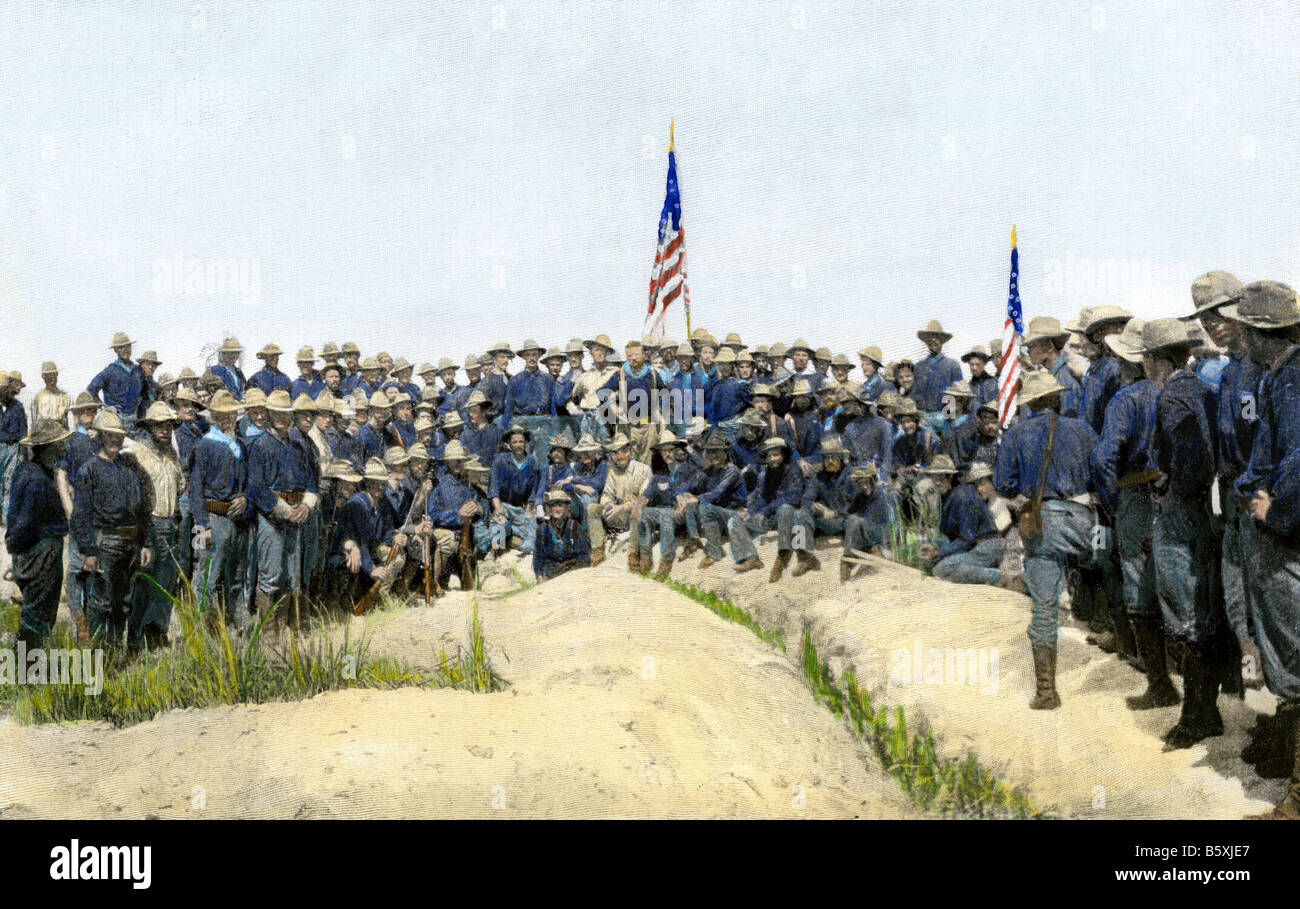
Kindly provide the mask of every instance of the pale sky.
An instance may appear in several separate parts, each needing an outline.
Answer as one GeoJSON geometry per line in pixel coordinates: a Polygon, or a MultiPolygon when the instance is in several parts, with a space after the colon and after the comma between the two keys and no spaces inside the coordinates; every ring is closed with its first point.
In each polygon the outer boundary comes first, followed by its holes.
{"type": "MultiPolygon", "coordinates": [[[[32,3],[4,0],[0,12],[0,294],[4,317],[0,368],[21,369],[33,394],[41,360],[59,361],[63,388],[76,393],[112,358],[107,341],[119,329],[162,356],[164,372],[203,365],[199,350],[233,331],[251,353],[270,340],[287,350],[349,340],[416,361],[479,353],[492,341],[559,343],[605,331],[619,343],[640,334],[665,178],[668,122],[675,119],[694,325],[756,344],[802,338],[850,354],[874,342],[892,359],[921,352],[914,332],[935,317],[954,333],[950,354],[1000,335],[1007,287],[1010,225],[1019,225],[1024,313],[1068,318],[1095,301],[1126,303],[1146,318],[1189,311],[1191,280],[1211,268],[1295,283],[1300,242],[1300,11],[1285,3],[597,3],[32,3]],[[246,286],[185,286],[186,268],[241,264],[246,286]]],[[[680,341],[686,331],[679,311],[668,332],[680,341]]]]}

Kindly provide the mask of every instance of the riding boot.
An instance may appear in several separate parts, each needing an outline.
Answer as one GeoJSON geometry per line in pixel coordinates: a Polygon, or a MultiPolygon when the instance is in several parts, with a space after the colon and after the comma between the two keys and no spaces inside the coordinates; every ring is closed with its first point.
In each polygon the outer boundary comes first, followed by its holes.
{"type": "Polygon", "coordinates": [[[1043,646],[1033,646],[1032,651],[1036,683],[1036,696],[1029,702],[1029,708],[1037,710],[1047,710],[1056,709],[1062,704],[1055,685],[1056,662],[1057,652],[1054,648],[1043,646]]]}
{"type": "Polygon", "coordinates": [[[1140,695],[1126,697],[1126,704],[1130,710],[1140,711],[1179,704],[1180,696],[1165,670],[1163,620],[1159,615],[1133,616],[1131,621],[1139,650],[1142,654],[1147,682],[1146,691],[1140,695]]]}

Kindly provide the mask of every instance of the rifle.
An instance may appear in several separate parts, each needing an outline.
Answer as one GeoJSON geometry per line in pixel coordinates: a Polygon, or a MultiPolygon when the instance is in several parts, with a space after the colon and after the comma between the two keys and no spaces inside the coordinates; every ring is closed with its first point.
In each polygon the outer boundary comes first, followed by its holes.
{"type": "Polygon", "coordinates": [[[474,570],[474,551],[472,537],[473,524],[471,519],[463,519],[460,534],[458,555],[459,559],[459,572],[462,590],[468,590],[475,585],[474,570]]]}
{"type": "Polygon", "coordinates": [[[423,557],[424,579],[424,602],[427,607],[431,602],[432,574],[433,574],[430,562],[430,550],[431,548],[429,538],[424,539],[423,557]]]}
{"type": "MultiPolygon", "coordinates": [[[[382,584],[384,579],[374,580],[374,582],[354,607],[353,616],[362,616],[373,607],[373,602],[382,584]]],[[[392,545],[383,567],[388,569],[396,555],[399,547],[392,545]]]]}

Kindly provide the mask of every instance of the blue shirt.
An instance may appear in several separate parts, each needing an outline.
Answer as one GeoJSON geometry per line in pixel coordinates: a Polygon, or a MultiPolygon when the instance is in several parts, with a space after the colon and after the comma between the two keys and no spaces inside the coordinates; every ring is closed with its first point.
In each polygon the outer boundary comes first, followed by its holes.
{"type": "MultiPolygon", "coordinates": [[[[196,527],[205,528],[209,525],[209,513],[206,503],[208,499],[226,502],[243,494],[247,484],[247,451],[243,441],[235,437],[234,443],[239,452],[238,457],[231,449],[227,437],[214,425],[194,447],[190,479],[190,506],[196,527]]],[[[247,510],[240,520],[245,522],[252,513],[247,510]]]]}
{"type": "Polygon", "coordinates": [[[300,394],[305,394],[314,401],[325,389],[324,383],[317,375],[309,382],[300,377],[292,381],[290,393],[292,400],[296,400],[300,394]]]}
{"type": "MultiPolygon", "coordinates": [[[[995,467],[994,484],[1001,494],[1009,499],[1021,494],[1032,500],[1035,496],[1049,429],[1049,411],[1039,411],[1027,418],[1019,418],[1004,431],[995,467]]],[[[1053,452],[1046,473],[1043,496],[1045,500],[1071,498],[1088,491],[1090,483],[1089,457],[1099,441],[1098,436],[1084,420],[1062,417],[1058,421],[1053,452]]]]}
{"type": "MultiPolygon", "coordinates": [[[[1084,390],[1068,366],[1068,362],[1064,354],[1059,354],[1057,360],[1050,370],[1062,385],[1064,390],[1061,394],[1061,405],[1060,412],[1061,416],[1077,417],[1081,416],[1083,409],[1084,390]]],[[[1116,375],[1118,379],[1118,361],[1113,358],[1109,358],[1116,366],[1116,375]]],[[[1095,431],[1100,432],[1102,427],[1096,425],[1095,431]]],[[[996,399],[996,388],[992,398],[996,399]]],[[[1104,404],[1102,411],[1104,420],[1104,404]]]]}
{"type": "Polygon", "coordinates": [[[790,416],[794,419],[794,439],[792,447],[796,453],[794,457],[796,460],[806,458],[815,460],[819,457],[822,435],[822,427],[819,413],[815,408],[799,413],[791,412],[790,416]]]}
{"type": "Polygon", "coordinates": [[[106,405],[116,408],[121,415],[135,415],[144,386],[144,374],[139,364],[130,364],[128,369],[125,363],[119,359],[108,365],[96,376],[87,387],[87,391],[97,400],[101,400],[106,405]]]}
{"type": "Polygon", "coordinates": [[[554,391],[554,381],[548,372],[539,369],[535,374],[526,370],[512,377],[508,383],[503,416],[503,425],[508,427],[515,416],[527,416],[554,415],[552,396],[554,391]]]}
{"type": "Polygon", "coordinates": [[[889,537],[890,513],[889,501],[883,484],[878,484],[871,495],[867,496],[857,489],[848,514],[862,518],[865,522],[865,537],[864,546],[868,549],[876,545],[884,543],[889,537]]]}
{"type": "Polygon", "coordinates": [[[899,433],[892,445],[892,453],[893,465],[897,467],[917,466],[922,467],[928,466],[939,447],[939,441],[935,433],[926,426],[918,425],[915,434],[909,436],[904,432],[899,433]]]}
{"type": "MultiPolygon", "coordinates": [[[[969,380],[972,393],[967,412],[971,414],[976,413],[983,404],[997,399],[998,387],[997,379],[993,376],[985,373],[978,379],[969,380]]],[[[1078,381],[1074,382],[1077,389],[1078,381]]]]}
{"type": "Polygon", "coordinates": [[[468,453],[475,455],[484,464],[492,464],[498,452],[504,429],[498,424],[489,422],[481,428],[477,428],[471,424],[467,424],[460,437],[461,443],[468,453]]]}
{"type": "Polygon", "coordinates": [[[282,389],[288,392],[292,386],[292,381],[277,368],[273,370],[267,366],[250,376],[250,383],[261,389],[265,394],[270,395],[274,390],[282,389]]]}
{"type": "Polygon", "coordinates": [[[242,401],[243,393],[247,386],[247,381],[241,370],[236,366],[226,366],[220,364],[210,367],[210,371],[221,379],[227,388],[237,401],[242,401]]]}
{"type": "Polygon", "coordinates": [[[17,399],[13,399],[8,405],[0,409],[0,443],[15,444],[27,435],[27,421],[24,407],[17,399]]]}
{"type": "MultiPolygon", "coordinates": [[[[1106,407],[1111,399],[1119,390],[1122,383],[1118,361],[1114,356],[1104,355],[1099,359],[1092,363],[1084,378],[1083,387],[1082,410],[1079,416],[1087,422],[1098,435],[1103,429],[1106,407]]],[[[1063,396],[1062,403],[1063,408],[1065,403],[1063,396]]]]}
{"type": "Polygon", "coordinates": [[[10,492],[8,520],[5,536],[6,545],[11,555],[20,555],[29,551],[43,539],[62,539],[68,529],[66,514],[52,473],[32,461],[24,461],[16,467],[10,492]]]}
{"type": "Polygon", "coordinates": [[[806,510],[817,502],[830,508],[840,515],[846,514],[858,492],[858,488],[851,478],[851,468],[845,466],[835,473],[819,471],[805,483],[801,504],[806,510]]]}
{"type": "Polygon", "coordinates": [[[1269,491],[1274,499],[1262,526],[1285,537],[1292,537],[1300,523],[1300,345],[1293,345],[1265,375],[1261,381],[1259,400],[1259,421],[1247,470],[1238,482],[1238,493],[1249,499],[1258,488],[1269,491]]]}
{"type": "Polygon", "coordinates": [[[1153,443],[1160,386],[1151,380],[1142,379],[1121,388],[1111,400],[1106,410],[1100,442],[1090,458],[1095,485],[1105,511],[1112,516],[1116,513],[1118,494],[1118,480],[1128,475],[1158,468],[1153,443]]]}
{"type": "Polygon", "coordinates": [[[373,427],[368,421],[358,431],[356,435],[356,441],[362,447],[363,458],[368,459],[372,457],[382,458],[385,446],[385,440],[373,427]]]}
{"type": "Polygon", "coordinates": [[[579,567],[586,567],[590,559],[591,549],[587,532],[583,529],[580,522],[572,519],[565,519],[558,531],[551,521],[539,522],[533,550],[533,568],[535,576],[542,578],[553,576],[564,561],[575,561],[579,567]]]}
{"type": "Polygon", "coordinates": [[[357,491],[347,500],[338,516],[335,534],[336,551],[342,552],[342,544],[351,539],[358,547],[362,571],[367,577],[375,566],[371,549],[382,540],[386,529],[381,506],[373,501],[365,491],[357,491]]]}
{"type": "Polygon", "coordinates": [[[674,507],[678,495],[695,495],[704,489],[707,479],[703,471],[688,461],[684,463],[675,462],[670,470],[653,475],[644,492],[649,506],[660,507],[674,507]]]}
{"type": "MultiPolygon", "coordinates": [[[[647,364],[643,364],[639,372],[633,373],[629,363],[625,362],[602,387],[608,390],[617,390],[620,386],[620,376],[626,377],[627,400],[622,403],[628,410],[627,417],[632,422],[647,422],[651,416],[651,403],[657,380],[656,372],[647,364]]],[[[691,407],[688,401],[683,401],[686,406],[691,407]]]]}
{"type": "Polygon", "coordinates": [[[797,508],[801,502],[803,490],[803,478],[800,469],[792,463],[788,462],[775,469],[765,466],[759,473],[757,482],[746,503],[746,509],[752,514],[771,518],[782,504],[788,504],[797,508]]]}
{"type": "Polygon", "coordinates": [[[962,379],[961,367],[956,361],[944,355],[940,352],[915,363],[912,396],[921,411],[936,412],[941,409],[942,397],[948,386],[962,379]]]}
{"type": "Polygon", "coordinates": [[[862,394],[870,401],[876,401],[883,392],[889,390],[895,390],[894,385],[885,380],[878,372],[873,374],[871,378],[862,383],[862,394]]]}
{"type": "Polygon", "coordinates": [[[516,462],[511,452],[502,452],[493,460],[488,497],[492,499],[500,498],[502,503],[522,507],[535,498],[543,475],[534,458],[528,455],[522,463],[516,462]]]}
{"type": "Polygon", "coordinates": [[[198,442],[208,432],[209,424],[201,416],[194,421],[180,423],[176,428],[173,434],[176,440],[180,463],[184,472],[188,476],[192,468],[192,458],[194,449],[198,442]]]}
{"type": "Polygon", "coordinates": [[[590,472],[584,472],[581,463],[576,461],[571,464],[571,471],[568,476],[557,485],[574,495],[574,486],[581,486],[592,487],[594,492],[587,495],[599,496],[603,492],[609,469],[609,462],[601,460],[596,462],[590,472]]]}
{"type": "Polygon", "coordinates": [[[943,499],[942,508],[941,530],[950,542],[939,549],[935,558],[936,563],[952,554],[969,551],[980,538],[996,533],[996,527],[986,503],[973,484],[961,484],[950,491],[943,499]]]}
{"type": "Polygon", "coordinates": [[[94,529],[135,526],[142,531],[149,527],[152,487],[147,477],[131,458],[119,456],[114,462],[97,455],[83,463],[74,481],[74,506],[71,527],[79,549],[84,556],[97,556],[98,552],[94,529]]]}
{"type": "Polygon", "coordinates": [[[1234,481],[1245,472],[1249,464],[1254,437],[1258,424],[1258,391],[1263,372],[1260,366],[1244,354],[1232,354],[1220,374],[1216,406],[1219,473],[1230,481],[1234,481]]]}
{"type": "Polygon", "coordinates": [[[887,419],[877,416],[865,416],[854,419],[845,425],[841,434],[845,445],[849,449],[852,463],[861,465],[873,462],[876,466],[882,483],[887,483],[894,467],[893,452],[893,426],[887,419]]]}
{"type": "Polygon", "coordinates": [[[1217,446],[1213,433],[1214,406],[1213,391],[1192,372],[1180,368],[1171,377],[1160,394],[1157,411],[1156,451],[1160,470],[1169,477],[1168,493],[1185,497],[1207,496],[1216,475],[1215,451],[1217,446]]]}
{"type": "Polygon", "coordinates": [[[303,456],[301,448],[290,441],[280,441],[274,434],[267,432],[253,441],[248,450],[247,496],[250,503],[261,513],[270,516],[277,500],[275,493],[301,491],[317,492],[315,476],[311,477],[310,484],[305,483],[305,471],[300,462],[303,456]]]}
{"type": "Polygon", "coordinates": [[[484,510],[475,520],[480,522],[486,512],[486,505],[480,493],[463,479],[458,479],[448,473],[441,478],[426,502],[426,517],[436,527],[451,529],[460,529],[462,520],[457,511],[471,498],[476,500],[484,510]]]}
{"type": "Polygon", "coordinates": [[[92,438],[83,432],[78,431],[71,434],[66,441],[65,453],[56,465],[56,470],[60,468],[64,470],[70,483],[76,476],[78,471],[85,462],[99,453],[100,445],[98,438],[92,438]]]}
{"type": "Polygon", "coordinates": [[[699,504],[712,504],[722,508],[738,509],[744,506],[748,493],[739,468],[734,464],[727,463],[717,468],[703,470],[705,478],[703,490],[698,494],[699,504]]]}

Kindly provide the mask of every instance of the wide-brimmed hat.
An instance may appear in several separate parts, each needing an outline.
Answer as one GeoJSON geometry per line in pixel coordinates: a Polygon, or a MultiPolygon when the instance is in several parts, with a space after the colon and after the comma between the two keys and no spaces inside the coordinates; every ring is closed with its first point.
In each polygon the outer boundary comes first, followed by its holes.
{"type": "Polygon", "coordinates": [[[931,335],[941,337],[945,342],[953,337],[952,335],[944,330],[940,322],[932,319],[928,321],[926,326],[917,332],[918,339],[924,340],[924,336],[931,335]]]}
{"type": "Polygon", "coordinates": [[[228,390],[223,389],[216,392],[208,402],[207,409],[209,413],[236,413],[240,408],[240,404],[228,390]]]}
{"type": "Polygon", "coordinates": [[[492,402],[488,396],[481,390],[476,389],[470,393],[464,404],[467,409],[472,406],[490,407],[492,402]]]}
{"type": "Polygon", "coordinates": [[[377,357],[371,356],[361,360],[359,364],[359,368],[363,373],[369,371],[381,371],[382,367],[377,357]]]}
{"type": "Polygon", "coordinates": [[[428,415],[421,415],[414,421],[413,430],[416,434],[428,430],[436,430],[436,423],[428,415]]]}
{"type": "Polygon", "coordinates": [[[1203,313],[1237,300],[1244,289],[1242,282],[1230,273],[1222,271],[1210,271],[1196,278],[1190,288],[1195,311],[1186,319],[1194,319],[1203,313]]]}
{"type": "Polygon", "coordinates": [[[599,452],[603,450],[601,445],[596,441],[592,435],[588,433],[584,433],[572,450],[574,454],[591,453],[599,452]]]}
{"type": "Polygon", "coordinates": [[[732,348],[724,346],[717,353],[715,357],[715,362],[719,363],[732,364],[736,363],[736,355],[732,348]]]}
{"type": "Polygon", "coordinates": [[[904,399],[895,389],[887,389],[878,396],[875,402],[877,407],[884,407],[897,408],[903,403],[904,399]]]}
{"type": "Polygon", "coordinates": [[[341,353],[340,349],[336,343],[332,342],[327,342],[322,346],[321,355],[322,358],[327,358],[333,356],[339,356],[341,353]]]}
{"type": "MultiPolygon", "coordinates": [[[[417,366],[415,370],[416,375],[424,376],[428,373],[435,373],[438,371],[432,362],[424,361],[417,366]]],[[[453,361],[451,368],[458,369],[453,361]]],[[[445,357],[443,358],[451,362],[449,358],[445,357]]]]}
{"type": "Polygon", "coordinates": [[[565,355],[574,354],[580,354],[585,353],[585,345],[583,339],[579,338],[572,338],[567,344],[564,349],[565,355]]]}
{"type": "Polygon", "coordinates": [[[708,330],[703,328],[696,328],[691,334],[691,340],[694,341],[702,342],[710,336],[708,330]]]}
{"type": "Polygon", "coordinates": [[[706,419],[702,416],[697,414],[691,418],[690,422],[687,427],[684,434],[687,439],[696,438],[702,435],[709,430],[709,425],[706,419]]]}
{"type": "Polygon", "coordinates": [[[483,368],[491,366],[494,361],[492,354],[488,353],[484,353],[476,357],[476,365],[472,367],[467,364],[466,369],[477,368],[483,368]]]}
{"type": "Polygon", "coordinates": [[[68,438],[71,434],[64,424],[54,419],[38,419],[26,436],[19,440],[20,445],[33,448],[44,445],[56,443],[68,438]]]}
{"type": "Polygon", "coordinates": [[[802,338],[798,338],[788,346],[787,351],[790,355],[799,350],[803,350],[807,352],[810,357],[814,355],[814,349],[809,345],[807,341],[802,338]]]}
{"type": "Polygon", "coordinates": [[[569,431],[566,429],[558,433],[554,434],[551,438],[549,443],[552,449],[559,448],[570,452],[574,447],[576,443],[569,431]]]}
{"type": "Polygon", "coordinates": [[[963,380],[959,380],[950,384],[943,392],[943,396],[948,396],[968,399],[973,396],[970,384],[963,380]]]}
{"type": "Polygon", "coordinates": [[[553,346],[546,350],[545,354],[541,356],[540,361],[544,363],[553,359],[557,359],[563,361],[567,359],[567,353],[556,346],[553,346]]]}
{"type": "Polygon", "coordinates": [[[683,342],[677,346],[675,353],[676,357],[694,357],[695,352],[693,346],[688,342],[683,342]]]}
{"type": "Polygon", "coordinates": [[[911,416],[919,421],[920,411],[914,399],[910,397],[900,396],[900,401],[895,407],[895,417],[911,416]]]}
{"type": "Polygon", "coordinates": [[[305,393],[300,393],[292,402],[290,408],[292,413],[314,413],[318,411],[318,406],[310,396],[305,393]]]}
{"type": "Polygon", "coordinates": [[[75,411],[86,409],[98,409],[103,405],[87,392],[82,392],[77,395],[75,400],[70,407],[70,410],[75,411]]]}
{"type": "MultiPolygon", "coordinates": [[[[408,393],[403,391],[399,391],[398,394],[391,399],[391,403],[394,408],[403,403],[413,403],[412,399],[408,393]]],[[[385,386],[386,388],[391,386],[385,386]]]]}
{"type": "Polygon", "coordinates": [[[1247,325],[1265,330],[1285,327],[1300,323],[1300,304],[1293,289],[1288,285],[1268,280],[1260,280],[1245,286],[1237,303],[1225,305],[1220,312],[1226,317],[1240,321],[1247,325]]]}
{"type": "Polygon", "coordinates": [[[22,374],[18,371],[11,371],[6,374],[8,383],[12,383],[16,382],[20,387],[26,387],[26,383],[22,379],[22,374]]]}
{"type": "MultiPolygon", "coordinates": [[[[288,392],[282,389],[276,389],[267,396],[266,402],[266,406],[269,411],[279,413],[293,413],[293,404],[288,392]]],[[[314,411],[314,404],[312,408],[314,411]]]]}
{"type": "Polygon", "coordinates": [[[378,457],[371,457],[366,461],[363,479],[367,481],[375,481],[387,484],[388,479],[388,472],[383,463],[378,457]]]}
{"type": "Polygon", "coordinates": [[[760,428],[764,427],[765,423],[761,415],[755,410],[751,408],[746,410],[740,417],[739,422],[740,426],[760,428]]]}
{"type": "Polygon", "coordinates": [[[872,461],[868,463],[852,467],[850,471],[850,478],[854,481],[860,481],[868,479],[874,480],[878,478],[878,470],[876,466],[872,461]]]}
{"type": "Polygon", "coordinates": [[[44,375],[58,373],[58,368],[54,361],[43,361],[39,374],[44,375]]]}
{"type": "Polygon", "coordinates": [[[568,494],[561,488],[552,489],[545,493],[543,500],[543,505],[551,505],[555,504],[564,505],[570,505],[572,500],[568,494]]]}
{"type": "Polygon", "coordinates": [[[300,363],[309,362],[314,363],[317,359],[313,350],[310,346],[303,346],[298,350],[295,362],[300,363]]]}
{"type": "Polygon", "coordinates": [[[957,473],[957,468],[951,457],[941,453],[934,456],[929,465],[921,469],[921,473],[929,475],[953,475],[957,473]]]}
{"type": "Polygon", "coordinates": [[[123,331],[114,333],[108,346],[112,349],[133,345],[134,341],[123,331]]]}
{"type": "Polygon", "coordinates": [[[769,357],[769,346],[764,344],[765,345],[759,345],[753,348],[752,354],[756,357],[769,357]]]}
{"type": "Polygon", "coordinates": [[[507,441],[513,434],[523,434],[526,441],[531,441],[531,431],[522,424],[515,423],[508,428],[502,435],[502,441],[507,441]]]}
{"type": "Polygon", "coordinates": [[[1063,390],[1063,386],[1053,374],[1045,370],[1031,370],[1023,374],[1022,382],[1018,397],[1019,403],[1026,405],[1041,398],[1056,394],[1060,394],[1063,390]]]}
{"type": "Polygon", "coordinates": [[[773,386],[765,383],[759,383],[753,386],[751,394],[751,400],[756,397],[763,397],[776,398],[778,396],[773,386]]]}
{"type": "Polygon", "coordinates": [[[350,397],[354,407],[359,410],[369,408],[369,400],[363,389],[355,388],[350,397]]]}
{"type": "Polygon", "coordinates": [[[608,335],[604,334],[597,334],[595,338],[583,343],[589,350],[596,346],[600,346],[611,352],[615,350],[614,346],[611,341],[608,335]]]}
{"type": "Polygon", "coordinates": [[[968,362],[971,358],[978,357],[987,362],[991,358],[985,347],[981,345],[977,345],[960,357],[962,362],[968,362]]]}
{"type": "Polygon", "coordinates": [[[178,379],[170,373],[165,372],[157,376],[156,380],[162,389],[172,387],[178,384],[178,379]]]}
{"type": "Polygon", "coordinates": [[[427,461],[431,459],[426,445],[417,441],[412,443],[407,449],[407,453],[410,460],[418,460],[427,461]]]}
{"type": "Polygon", "coordinates": [[[243,403],[245,408],[258,407],[267,407],[269,398],[261,388],[255,386],[245,390],[243,403]]]}
{"type": "Polygon", "coordinates": [[[735,361],[737,364],[744,363],[754,363],[754,356],[747,349],[742,349],[737,353],[735,355],[735,361]]]}
{"type": "Polygon", "coordinates": [[[355,354],[360,355],[360,350],[356,343],[350,341],[344,343],[340,348],[340,352],[342,355],[355,354]]]}
{"type": "Polygon", "coordinates": [[[217,352],[233,352],[237,353],[242,352],[244,348],[240,344],[236,337],[231,336],[224,339],[217,352]]]}
{"type": "Polygon", "coordinates": [[[410,460],[410,455],[403,446],[390,446],[385,451],[383,460],[385,467],[398,467],[407,464],[410,460]]]}
{"type": "Polygon", "coordinates": [[[784,343],[780,342],[775,342],[768,350],[768,354],[769,358],[778,360],[787,356],[788,352],[784,343]]]}
{"type": "Polygon", "coordinates": [[[92,425],[93,429],[102,433],[106,432],[125,435],[126,430],[117,412],[110,408],[103,408],[97,414],[92,425]]]}
{"type": "Polygon", "coordinates": [[[1059,349],[1063,348],[1068,338],[1070,333],[1062,328],[1058,319],[1048,316],[1035,316],[1030,321],[1028,330],[1022,340],[1023,346],[1027,348],[1037,341],[1046,340],[1051,341],[1059,349]]]}
{"type": "Polygon", "coordinates": [[[816,349],[813,354],[813,360],[829,361],[833,358],[829,348],[823,346],[816,349]]]}
{"type": "Polygon", "coordinates": [[[640,343],[645,350],[658,350],[662,345],[661,341],[648,334],[642,336],[640,343]]]}
{"type": "Polygon", "coordinates": [[[385,392],[381,389],[374,392],[368,400],[368,405],[372,410],[377,409],[391,409],[393,405],[385,392]]]}
{"type": "Polygon", "coordinates": [[[683,446],[687,444],[686,439],[678,437],[671,430],[665,429],[661,431],[658,439],[652,447],[656,449],[681,445],[683,446]]]}
{"type": "Polygon", "coordinates": [[[850,456],[850,452],[844,444],[838,434],[830,434],[823,437],[821,441],[820,450],[822,457],[833,455],[845,459],[850,456]]]}
{"type": "Polygon", "coordinates": [[[830,359],[830,365],[833,367],[841,367],[851,369],[853,365],[848,359],[846,355],[842,353],[835,353],[830,359]]]}
{"type": "Polygon", "coordinates": [[[178,390],[175,396],[175,401],[189,403],[200,409],[204,409],[205,406],[194,391],[186,387],[182,386],[178,390]]]}
{"type": "Polygon", "coordinates": [[[731,447],[731,442],[724,431],[715,428],[711,430],[706,438],[702,447],[704,451],[711,451],[720,450],[729,451],[731,447]]]}
{"type": "Polygon", "coordinates": [[[1104,341],[1107,347],[1119,358],[1132,363],[1140,363],[1143,357],[1144,347],[1142,340],[1142,333],[1146,322],[1139,318],[1133,318],[1128,321],[1121,333],[1107,336],[1104,341]]]}
{"type": "Polygon", "coordinates": [[[266,358],[272,356],[282,355],[283,351],[275,343],[269,343],[256,353],[257,358],[266,358]]]}
{"type": "Polygon", "coordinates": [[[137,423],[142,424],[171,423],[179,423],[177,415],[168,404],[162,401],[155,401],[149,405],[144,416],[137,419],[137,423]]]}
{"type": "Polygon", "coordinates": [[[156,351],[150,350],[146,350],[137,356],[136,360],[140,363],[150,362],[158,366],[162,362],[158,357],[156,351]]]}
{"type": "Polygon", "coordinates": [[[787,442],[782,438],[778,436],[766,439],[761,446],[761,452],[765,454],[770,451],[776,449],[784,450],[788,452],[789,446],[787,442]]]}
{"type": "Polygon", "coordinates": [[[1086,326],[1096,306],[1090,306],[1082,307],[1077,318],[1068,320],[1063,325],[1064,330],[1074,333],[1083,334],[1086,326]]]}
{"type": "Polygon", "coordinates": [[[1169,348],[1179,347],[1190,348],[1191,343],[1184,323],[1177,319],[1156,319],[1146,322],[1142,330],[1142,343],[1144,355],[1154,355],[1169,348]]]}
{"type": "Polygon", "coordinates": [[[197,379],[198,377],[194,370],[188,366],[184,366],[179,370],[178,377],[178,381],[183,381],[193,379],[197,379]]]}
{"type": "Polygon", "coordinates": [[[399,356],[394,362],[390,373],[395,374],[408,369],[413,369],[413,365],[405,357],[399,356]]]}
{"type": "Polygon", "coordinates": [[[515,353],[511,348],[508,342],[502,340],[497,342],[492,346],[486,349],[488,354],[493,355],[499,352],[503,352],[513,357],[515,353]]]}
{"type": "Polygon", "coordinates": [[[1102,304],[1092,308],[1082,333],[1087,337],[1105,325],[1126,322],[1134,316],[1130,311],[1110,304],[1102,304]]]}
{"type": "Polygon", "coordinates": [[[462,443],[458,440],[450,440],[444,447],[442,456],[439,460],[446,462],[453,461],[464,461],[469,459],[469,455],[462,443]]]}
{"type": "Polygon", "coordinates": [[[965,482],[972,483],[982,479],[992,479],[994,472],[992,465],[985,462],[974,462],[968,468],[964,477],[965,482]]]}
{"type": "Polygon", "coordinates": [[[314,400],[315,407],[318,413],[324,413],[335,414],[340,411],[340,400],[327,390],[323,390],[314,400]]]}
{"type": "Polygon", "coordinates": [[[331,471],[329,478],[355,484],[361,484],[363,476],[355,470],[347,460],[343,459],[336,459],[331,465],[331,471]]]}
{"type": "Polygon", "coordinates": [[[797,378],[793,381],[790,393],[792,397],[807,396],[813,393],[812,385],[808,379],[802,378],[797,378]]]}
{"type": "Polygon", "coordinates": [[[456,409],[451,409],[446,412],[442,418],[442,428],[446,430],[461,429],[465,427],[465,422],[456,409]]]}
{"type": "Polygon", "coordinates": [[[876,364],[877,369],[883,368],[883,351],[879,346],[873,345],[869,345],[857,351],[860,359],[866,359],[871,361],[876,364]]]}
{"type": "Polygon", "coordinates": [[[607,452],[612,452],[627,448],[631,445],[626,435],[617,434],[607,443],[603,446],[607,452]]]}

